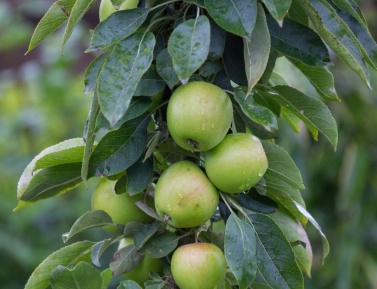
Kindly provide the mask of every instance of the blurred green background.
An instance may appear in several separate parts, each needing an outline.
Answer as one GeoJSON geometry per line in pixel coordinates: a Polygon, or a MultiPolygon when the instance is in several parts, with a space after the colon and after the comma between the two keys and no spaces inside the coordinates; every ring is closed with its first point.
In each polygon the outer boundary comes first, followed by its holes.
{"type": "MultiPolygon", "coordinates": [[[[35,267],[50,254],[64,245],[61,236],[81,214],[90,209],[90,197],[94,184],[90,183],[88,190],[83,187],[54,199],[43,201],[15,213],[11,210],[17,206],[16,193],[18,179],[26,165],[43,149],[66,139],[82,136],[91,95],[83,95],[83,72],[94,56],[83,54],[89,42],[89,30],[95,27],[98,21],[97,2],[75,30],[63,54],[61,50],[62,30],[58,31],[48,38],[34,51],[24,56],[34,27],[43,14],[53,2],[48,0],[24,1],[9,0],[0,2],[0,166],[2,173],[0,180],[1,201],[0,206],[0,288],[15,289],[22,288],[35,267]]],[[[340,289],[377,288],[377,82],[377,74],[371,71],[371,80],[374,91],[369,91],[350,70],[334,59],[335,65],[332,69],[335,76],[336,88],[342,102],[329,104],[339,127],[339,144],[336,153],[324,139],[314,142],[304,128],[299,135],[293,133],[284,123],[280,123],[279,144],[286,148],[300,167],[307,189],[302,192],[308,209],[321,225],[330,242],[331,252],[323,267],[321,265],[321,239],[309,225],[308,229],[315,251],[312,278],[306,280],[306,288],[333,288],[340,289]]],[[[364,0],[361,4],[375,39],[377,39],[377,2],[364,0]]],[[[288,81],[306,91],[311,95],[316,95],[309,85],[298,76],[294,68],[278,63],[288,81]]]]}

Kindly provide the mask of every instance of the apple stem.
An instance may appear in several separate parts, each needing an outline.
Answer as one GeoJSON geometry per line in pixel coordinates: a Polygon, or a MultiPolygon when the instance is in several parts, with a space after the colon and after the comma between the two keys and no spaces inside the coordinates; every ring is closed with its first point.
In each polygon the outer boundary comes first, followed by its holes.
{"type": "Polygon", "coordinates": [[[199,146],[198,148],[197,142],[191,139],[188,140],[188,145],[192,147],[197,151],[199,151],[199,146]]]}

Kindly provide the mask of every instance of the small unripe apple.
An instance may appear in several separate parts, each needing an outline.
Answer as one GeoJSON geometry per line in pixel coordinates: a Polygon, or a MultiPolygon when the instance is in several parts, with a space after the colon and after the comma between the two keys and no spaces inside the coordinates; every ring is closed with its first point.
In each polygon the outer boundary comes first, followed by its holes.
{"type": "Polygon", "coordinates": [[[268,163],[266,155],[262,145],[259,139],[251,134],[244,133],[228,134],[220,144],[211,150],[205,153],[205,169],[208,176],[212,183],[220,190],[227,193],[237,193],[248,190],[258,182],[262,178],[268,167],[268,163]]]}
{"type": "Polygon", "coordinates": [[[177,144],[183,148],[190,151],[206,151],[216,146],[225,136],[229,129],[233,116],[233,109],[231,101],[226,92],[220,88],[212,84],[201,81],[190,82],[177,88],[172,95],[169,101],[167,109],[167,123],[170,134],[177,144]]]}
{"type": "Polygon", "coordinates": [[[217,190],[197,165],[189,161],[180,161],[170,166],[161,176],[156,184],[155,193],[155,207],[158,214],[163,218],[168,217],[168,224],[177,228],[186,228],[199,226],[206,222],[215,213],[219,200],[219,195],[217,190]]]}
{"type": "MultiPolygon", "coordinates": [[[[99,11],[99,17],[101,23],[103,21],[113,13],[117,11],[110,0],[102,0],[100,4],[99,11]]],[[[127,0],[121,4],[119,8],[119,10],[124,10],[136,8],[139,2],[139,0],[127,0]]]]}
{"type": "MultiPolygon", "coordinates": [[[[160,275],[163,273],[163,262],[158,258],[152,258],[150,255],[146,254],[141,262],[131,271],[124,274],[125,279],[134,281],[143,287],[145,282],[150,279],[149,273],[152,272],[156,273],[160,275]]],[[[133,238],[123,238],[120,242],[118,249],[120,249],[128,245],[133,244],[134,240],[133,238]]]]}
{"type": "Polygon", "coordinates": [[[181,246],[174,252],[171,261],[171,267],[172,275],[176,284],[178,285],[180,289],[212,289],[221,288],[225,281],[226,269],[226,261],[223,252],[216,245],[209,243],[194,243],[181,246]]]}
{"type": "MultiPolygon", "coordinates": [[[[92,196],[91,203],[92,210],[103,210],[110,215],[114,223],[121,224],[126,224],[131,221],[136,221],[148,223],[154,220],[142,211],[135,203],[137,201],[142,201],[144,198],[143,194],[139,194],[131,196],[126,192],[118,195],[115,191],[115,187],[116,181],[112,181],[105,178],[103,178],[98,184],[92,196]]],[[[104,227],[106,230],[113,231],[112,227],[104,227]]]]}

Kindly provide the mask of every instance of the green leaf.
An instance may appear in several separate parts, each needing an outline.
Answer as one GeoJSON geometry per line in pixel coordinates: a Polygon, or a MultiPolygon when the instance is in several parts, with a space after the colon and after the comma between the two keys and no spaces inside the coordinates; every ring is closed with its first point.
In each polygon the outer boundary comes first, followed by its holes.
{"type": "Polygon", "coordinates": [[[145,114],[126,122],[118,129],[107,133],[99,142],[91,156],[89,166],[88,176],[108,176],[115,175],[127,169],[139,159],[147,143],[147,131],[146,131],[150,118],[149,114],[145,114]]]}
{"type": "Polygon", "coordinates": [[[85,71],[84,81],[85,87],[84,93],[87,94],[94,91],[96,86],[98,76],[101,68],[109,53],[102,53],[92,61],[85,71]]]}
{"type": "Polygon", "coordinates": [[[295,203],[298,209],[302,214],[306,216],[312,225],[317,229],[321,236],[323,245],[322,264],[325,260],[329,253],[330,249],[330,247],[327,238],[323,232],[321,228],[317,222],[313,217],[303,206],[296,202],[295,203]]]}
{"type": "Polygon", "coordinates": [[[249,95],[252,89],[256,84],[262,76],[266,68],[270,52],[270,45],[271,47],[269,30],[267,26],[265,13],[261,4],[258,4],[258,12],[256,21],[254,29],[251,35],[243,38],[244,47],[245,67],[246,74],[248,82],[248,87],[246,95],[249,95]]]}
{"type": "Polygon", "coordinates": [[[153,222],[155,223],[149,224],[144,224],[140,231],[135,234],[134,240],[134,244],[137,250],[140,250],[148,240],[152,238],[155,233],[156,235],[156,233],[160,227],[161,222],[157,221],[153,222]]]}
{"type": "Polygon", "coordinates": [[[278,211],[278,205],[273,200],[266,196],[258,193],[257,190],[252,188],[247,194],[238,194],[236,198],[242,207],[252,211],[255,212],[266,214],[270,214],[275,212],[278,211]]]}
{"type": "Polygon", "coordinates": [[[137,86],[134,96],[153,96],[161,91],[165,88],[166,84],[165,82],[158,73],[156,69],[155,65],[151,65],[147,71],[145,72],[137,86]]]}
{"type": "Polygon", "coordinates": [[[113,258],[110,262],[109,266],[112,271],[113,276],[117,276],[131,271],[143,260],[144,256],[139,252],[138,251],[133,244],[126,246],[115,252],[113,258]]]}
{"type": "Polygon", "coordinates": [[[210,26],[208,18],[203,15],[193,19],[187,20],[175,28],[171,34],[168,41],[168,51],[172,58],[174,69],[182,83],[187,82],[190,77],[205,61],[208,55],[210,42],[210,26]]]}
{"type": "Polygon", "coordinates": [[[103,281],[100,272],[95,268],[89,264],[85,262],[79,262],[75,267],[71,269],[60,265],[54,270],[52,271],[51,278],[51,287],[54,289],[68,289],[66,288],[75,289],[102,289],[103,281]]]}
{"type": "Polygon", "coordinates": [[[134,8],[136,9],[124,10],[118,11],[112,14],[98,25],[95,29],[91,40],[90,47],[85,51],[88,52],[95,51],[101,49],[105,49],[113,44],[122,40],[129,36],[137,30],[143,23],[148,15],[148,9],[142,8],[134,8]]]}
{"type": "Polygon", "coordinates": [[[370,87],[369,78],[369,73],[362,53],[359,48],[359,44],[347,26],[336,13],[334,9],[330,9],[330,4],[315,0],[309,2],[305,0],[298,0],[298,1],[306,12],[309,17],[314,28],[321,37],[326,43],[338,56],[344,62],[365,82],[368,87],[370,87]]]}
{"type": "Polygon", "coordinates": [[[226,72],[230,79],[237,84],[241,86],[247,86],[248,83],[245,69],[240,69],[245,67],[245,61],[243,45],[243,38],[227,32],[226,36],[226,40],[223,57],[224,64],[226,72]]]}
{"type": "Polygon", "coordinates": [[[341,10],[346,11],[350,14],[361,24],[367,29],[367,23],[361,10],[357,3],[353,0],[332,0],[333,3],[338,6],[341,10]]]}
{"type": "Polygon", "coordinates": [[[30,277],[26,285],[25,284],[25,289],[42,289],[47,288],[50,284],[50,279],[51,273],[54,269],[60,265],[63,266],[72,267],[82,260],[88,257],[92,248],[94,243],[89,241],[81,241],[64,247],[53,253],[44,260],[34,271],[30,277]]]}
{"type": "Polygon", "coordinates": [[[281,230],[272,219],[265,215],[257,213],[248,214],[248,218],[254,227],[256,235],[257,253],[256,252],[259,273],[260,272],[266,282],[274,289],[304,289],[304,282],[302,274],[295,259],[295,256],[290,244],[281,230]]]}
{"type": "Polygon", "coordinates": [[[283,20],[287,13],[291,5],[292,0],[262,0],[268,10],[272,16],[280,25],[281,26],[283,26],[283,20]]]}
{"type": "Polygon", "coordinates": [[[290,57],[300,60],[306,64],[312,66],[322,66],[331,63],[328,51],[321,39],[313,30],[290,19],[285,19],[283,27],[279,27],[275,20],[271,17],[267,17],[267,22],[271,38],[271,46],[276,50],[290,57]]]}
{"type": "Polygon", "coordinates": [[[261,140],[268,160],[268,168],[267,168],[269,175],[273,176],[289,184],[296,189],[305,189],[301,175],[300,171],[288,153],[281,147],[271,142],[261,140]]]}
{"type": "Polygon", "coordinates": [[[281,229],[288,240],[291,244],[299,242],[305,245],[296,244],[298,245],[292,245],[292,248],[295,254],[297,262],[301,270],[309,277],[311,276],[311,270],[313,259],[312,247],[306,232],[304,228],[300,222],[299,222],[283,208],[281,206],[280,211],[269,215],[277,224],[281,229]]]}
{"type": "Polygon", "coordinates": [[[34,49],[38,44],[59,27],[68,19],[68,16],[71,12],[72,8],[77,0],[59,0],[52,4],[52,5],[37,25],[33,33],[28,49],[27,53],[34,49]]]}
{"type": "Polygon", "coordinates": [[[244,95],[246,94],[238,89],[235,93],[234,98],[240,106],[245,115],[255,122],[265,127],[269,130],[274,130],[278,129],[277,122],[276,118],[272,111],[266,108],[255,103],[251,95],[244,95]]]}
{"type": "Polygon", "coordinates": [[[305,26],[309,26],[309,19],[305,12],[305,11],[296,0],[292,0],[291,6],[288,13],[289,13],[289,17],[293,20],[305,26]]]}
{"type": "Polygon", "coordinates": [[[71,237],[88,229],[107,225],[113,225],[113,222],[111,218],[105,211],[99,210],[96,210],[92,211],[88,211],[78,218],[72,226],[69,232],[65,234],[63,234],[63,241],[64,243],[68,241],[71,237]]]}
{"type": "Polygon", "coordinates": [[[287,86],[276,86],[272,89],[278,94],[274,99],[294,114],[304,122],[312,134],[314,139],[317,140],[318,132],[319,131],[326,137],[336,150],[338,139],[338,134],[336,122],[327,106],[323,102],[316,98],[310,97],[291,87],[287,86]]]}
{"type": "Polygon", "coordinates": [[[135,282],[131,280],[125,280],[124,282],[123,280],[117,288],[118,289],[142,289],[142,287],[141,287],[135,282]]]}
{"type": "Polygon", "coordinates": [[[288,58],[290,62],[291,62],[303,73],[313,86],[316,90],[319,95],[324,99],[334,101],[340,101],[337,95],[334,84],[334,78],[332,74],[327,67],[321,66],[310,66],[298,60],[292,58],[288,58]]]}
{"type": "Polygon", "coordinates": [[[136,33],[116,45],[111,53],[104,63],[99,76],[97,90],[101,111],[113,127],[123,116],[129,107],[132,98],[139,82],[142,76],[148,69],[152,61],[153,55],[153,50],[155,43],[155,38],[151,32],[144,33],[136,33]]]}
{"type": "MultiPolygon", "coordinates": [[[[47,198],[53,197],[71,190],[77,186],[82,182],[81,177],[81,163],[68,163],[45,168],[37,171],[33,175],[22,194],[17,199],[28,202],[35,202],[47,198]]],[[[20,208],[17,207],[16,210],[20,208]]]]}
{"type": "Polygon", "coordinates": [[[109,268],[105,269],[105,270],[101,272],[101,276],[103,281],[103,284],[102,289],[107,289],[112,278],[112,273],[110,269],[111,268],[109,268]]]}
{"type": "Polygon", "coordinates": [[[132,237],[130,238],[134,238],[135,234],[143,228],[144,224],[140,222],[136,221],[129,221],[125,226],[124,231],[123,233],[125,238],[132,237]]]}
{"type": "Polygon", "coordinates": [[[281,107],[281,115],[288,124],[292,129],[294,132],[299,133],[300,133],[301,127],[301,122],[299,118],[294,114],[290,111],[285,108],[286,107],[281,107]]]}
{"type": "Polygon", "coordinates": [[[224,249],[225,257],[230,268],[237,280],[240,289],[244,289],[248,288],[255,278],[257,269],[256,256],[256,237],[252,226],[247,222],[240,219],[232,212],[226,223],[224,242],[224,249]]]}
{"type": "Polygon", "coordinates": [[[142,249],[142,251],[149,255],[153,258],[161,258],[166,256],[172,252],[178,245],[178,241],[180,237],[170,232],[166,232],[161,234],[155,235],[150,239],[145,244],[142,249]]]}
{"type": "Polygon", "coordinates": [[[167,49],[163,49],[158,55],[156,59],[156,67],[157,71],[161,77],[165,80],[170,89],[172,89],[175,85],[179,83],[179,79],[174,69],[172,59],[167,49]]]}
{"type": "Polygon", "coordinates": [[[73,31],[74,28],[93,4],[94,4],[95,0],[76,0],[69,15],[69,16],[66,28],[64,33],[62,46],[63,48],[65,44],[71,35],[73,31]]]}
{"type": "Polygon", "coordinates": [[[208,77],[215,74],[224,68],[223,63],[223,62],[219,60],[217,61],[212,61],[208,60],[200,67],[199,72],[202,77],[208,77]]]}
{"type": "Polygon", "coordinates": [[[209,60],[214,61],[219,59],[222,57],[225,45],[226,35],[225,31],[221,28],[212,20],[210,20],[210,45],[209,49],[208,58],[209,60]]]}
{"type": "Polygon", "coordinates": [[[228,32],[241,36],[250,36],[254,28],[255,23],[257,16],[257,0],[229,0],[231,1],[223,0],[204,0],[205,5],[210,15],[218,25],[228,32]]]}
{"type": "Polygon", "coordinates": [[[153,157],[150,157],[146,160],[144,160],[144,156],[140,156],[142,157],[131,166],[127,170],[127,183],[126,190],[128,194],[132,196],[141,192],[148,187],[152,180],[154,171],[153,162],[153,157]]]}

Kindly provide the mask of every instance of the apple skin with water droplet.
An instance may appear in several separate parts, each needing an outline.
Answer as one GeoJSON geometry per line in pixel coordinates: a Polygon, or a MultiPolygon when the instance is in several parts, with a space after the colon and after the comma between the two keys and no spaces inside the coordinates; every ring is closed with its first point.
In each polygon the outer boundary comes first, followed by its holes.
{"type": "Polygon", "coordinates": [[[233,117],[233,107],[230,99],[226,92],[213,84],[201,81],[194,81],[181,86],[176,89],[170,98],[167,109],[167,123],[170,134],[178,145],[183,148],[190,151],[206,151],[216,146],[224,138],[228,131],[233,117]]]}
{"type": "Polygon", "coordinates": [[[211,150],[205,152],[205,169],[208,176],[212,183],[221,191],[228,193],[239,193],[243,191],[247,191],[261,179],[265,173],[268,167],[268,163],[266,155],[262,145],[259,139],[251,134],[244,133],[228,134],[220,144],[211,150]]]}
{"type": "Polygon", "coordinates": [[[154,200],[157,213],[164,219],[168,219],[168,224],[176,228],[187,228],[200,226],[206,222],[215,212],[219,202],[219,195],[217,190],[198,166],[192,162],[188,161],[180,161],[170,166],[161,176],[156,184],[154,200]]]}

